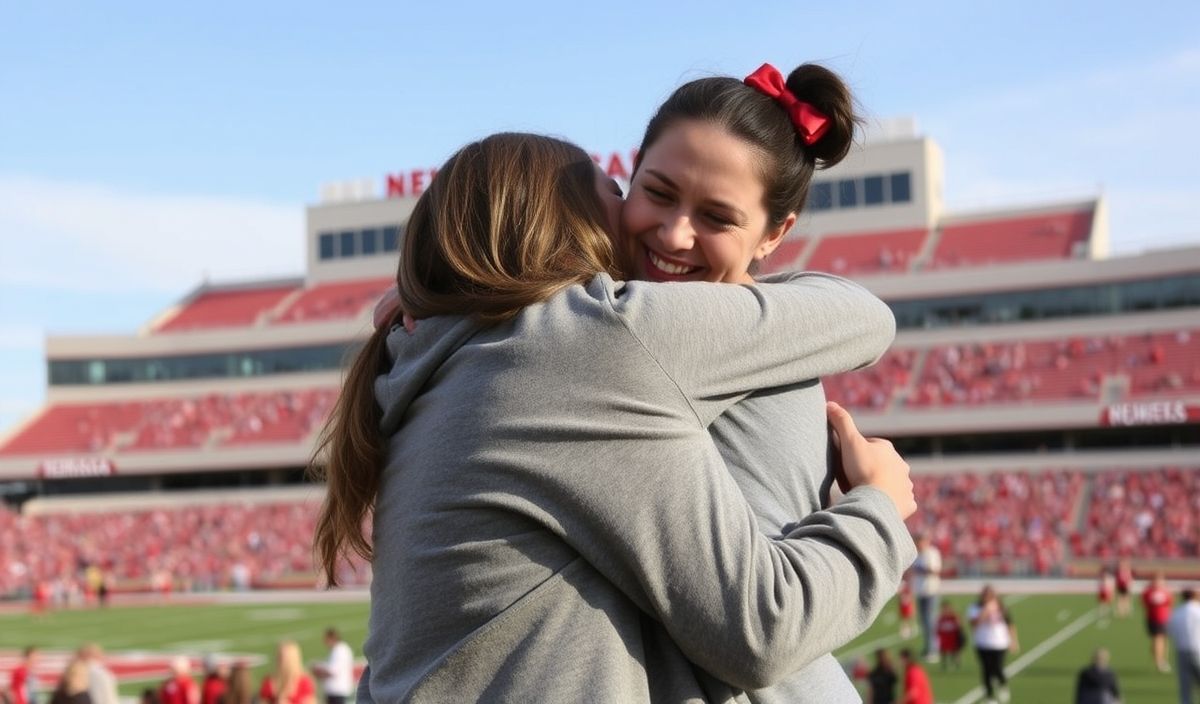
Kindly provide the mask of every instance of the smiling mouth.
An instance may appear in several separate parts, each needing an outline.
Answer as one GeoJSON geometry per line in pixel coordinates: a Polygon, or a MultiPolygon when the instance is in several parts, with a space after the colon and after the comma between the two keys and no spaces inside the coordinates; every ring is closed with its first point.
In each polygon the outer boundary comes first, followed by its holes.
{"type": "Polygon", "coordinates": [[[703,267],[680,264],[662,258],[646,247],[647,263],[647,274],[652,278],[661,280],[668,279],[676,279],[686,277],[700,271],[703,267]]]}

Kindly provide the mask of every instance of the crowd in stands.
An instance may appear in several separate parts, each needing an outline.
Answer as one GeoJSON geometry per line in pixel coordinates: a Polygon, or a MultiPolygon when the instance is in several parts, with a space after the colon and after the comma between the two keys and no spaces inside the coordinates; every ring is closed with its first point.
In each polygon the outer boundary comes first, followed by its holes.
{"type": "MultiPolygon", "coordinates": [[[[100,569],[107,583],[119,589],[170,591],[185,590],[247,589],[258,586],[284,585],[312,587],[316,582],[311,550],[317,510],[312,502],[293,501],[284,503],[228,504],[150,509],[138,512],[24,515],[7,508],[0,509],[0,565],[7,567],[0,575],[0,595],[33,594],[40,589],[47,590],[43,599],[65,603],[84,598],[96,590],[88,576],[89,570],[100,569]]],[[[346,565],[343,578],[348,584],[363,583],[370,575],[363,565],[346,565]]]]}
{"type": "Polygon", "coordinates": [[[337,389],[310,389],[298,391],[223,393],[190,398],[172,398],[130,402],[53,405],[0,449],[0,454],[15,455],[28,453],[78,451],[82,452],[159,450],[183,448],[199,448],[211,445],[239,445],[270,442],[296,442],[309,436],[326,418],[336,400],[337,389]]]}
{"type": "Polygon", "coordinates": [[[914,349],[892,349],[872,367],[823,379],[823,383],[828,399],[857,410],[886,411],[895,394],[908,385],[916,354],[914,349]]]}
{"type": "Polygon", "coordinates": [[[937,347],[930,350],[909,405],[918,406],[994,403],[1033,400],[1101,399],[1105,377],[1128,378],[1128,389],[1117,397],[1169,392],[1194,392],[1200,389],[1200,331],[1181,330],[1165,333],[1119,336],[1073,337],[1055,340],[972,343],[937,347]]]}
{"type": "MultiPolygon", "coordinates": [[[[152,508],[131,512],[21,514],[10,508],[0,509],[0,596],[32,596],[41,591],[43,601],[68,603],[95,595],[98,570],[106,586],[119,590],[214,590],[317,585],[312,550],[317,505],[312,501],[258,502],[152,508]]],[[[1200,551],[1200,467],[1175,467],[1135,471],[1020,471],[964,472],[914,476],[915,493],[921,509],[908,523],[914,534],[927,534],[945,557],[948,571],[955,574],[1061,574],[1072,558],[1186,558],[1200,551]]],[[[361,584],[370,579],[369,567],[357,561],[343,565],[342,583],[361,584]]]]}
{"type": "Polygon", "coordinates": [[[1146,558],[1194,558],[1200,554],[1200,467],[1170,467],[1149,471],[1114,471],[1095,476],[1090,492],[1090,503],[1080,529],[1071,536],[1074,552],[1108,559],[1119,557],[1146,558]]]}
{"type": "Polygon", "coordinates": [[[1079,505],[1087,479],[1084,473],[1076,471],[1056,471],[1036,472],[1007,471],[985,473],[963,472],[940,475],[917,475],[913,477],[915,494],[921,510],[908,520],[912,533],[927,535],[946,559],[947,570],[960,575],[997,574],[1057,574],[1066,563],[1079,505]]]}

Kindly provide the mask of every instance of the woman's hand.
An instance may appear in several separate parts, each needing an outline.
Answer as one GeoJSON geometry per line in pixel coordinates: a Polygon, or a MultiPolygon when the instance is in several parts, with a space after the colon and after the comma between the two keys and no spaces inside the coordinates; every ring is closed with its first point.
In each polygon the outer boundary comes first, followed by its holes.
{"type": "Polygon", "coordinates": [[[916,511],[917,507],[909,474],[909,466],[897,452],[889,441],[879,438],[866,438],[858,430],[849,412],[836,403],[829,402],[826,407],[829,421],[834,430],[833,439],[836,449],[840,452],[845,476],[851,487],[869,485],[881,490],[893,501],[902,518],[906,519],[916,511]]]}

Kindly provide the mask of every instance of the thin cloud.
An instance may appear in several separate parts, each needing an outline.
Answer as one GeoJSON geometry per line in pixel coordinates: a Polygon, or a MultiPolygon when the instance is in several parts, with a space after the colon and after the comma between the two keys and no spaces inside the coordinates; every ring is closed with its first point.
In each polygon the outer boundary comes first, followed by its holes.
{"type": "Polygon", "coordinates": [[[206,276],[217,279],[253,278],[302,274],[304,266],[303,215],[300,205],[279,205],[239,199],[202,196],[142,194],[86,184],[50,181],[20,176],[0,175],[0,232],[5,232],[6,252],[0,267],[0,281],[27,286],[82,291],[186,291],[206,276]]]}
{"type": "Polygon", "coordinates": [[[1193,225],[1196,193],[1200,191],[1200,180],[1180,156],[1200,152],[1200,134],[1189,128],[1200,120],[1200,50],[1190,48],[1132,64],[1102,67],[1082,74],[1050,74],[1040,80],[1008,86],[990,86],[973,95],[959,97],[927,112],[928,134],[941,143],[946,153],[946,199],[950,210],[1014,206],[1105,195],[1110,207],[1111,242],[1113,253],[1130,253],[1152,248],[1200,243],[1200,231],[1193,225]],[[1137,101],[1123,99],[1132,85],[1137,87],[1137,101]]]}

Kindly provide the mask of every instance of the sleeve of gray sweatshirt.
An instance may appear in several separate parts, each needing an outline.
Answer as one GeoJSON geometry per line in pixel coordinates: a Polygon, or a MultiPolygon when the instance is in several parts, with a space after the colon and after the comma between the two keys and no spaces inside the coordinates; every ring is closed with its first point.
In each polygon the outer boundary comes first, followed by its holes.
{"type": "Polygon", "coordinates": [[[679,394],[674,401],[655,397],[648,383],[644,398],[625,399],[624,403],[677,408],[700,422],[625,430],[621,441],[586,448],[588,466],[606,467],[599,477],[575,472],[538,477],[532,503],[580,554],[644,610],[659,620],[689,660],[720,679],[740,688],[756,689],[772,685],[840,644],[846,618],[870,618],[890,597],[917,551],[894,505],[884,493],[871,487],[854,488],[837,506],[802,518],[786,536],[775,541],[759,533],[754,515],[707,436],[706,423],[736,398],[753,390],[792,383],[845,367],[845,330],[833,335],[822,328],[844,325],[862,335],[891,333],[894,324],[888,308],[858,287],[831,276],[798,276],[789,283],[748,287],[661,285],[646,290],[610,288],[612,311],[634,339],[629,353],[599,365],[624,375],[631,365],[665,374],[679,394]]]}
{"type": "Polygon", "coordinates": [[[754,391],[786,385],[860,368],[874,363],[895,337],[895,319],[887,305],[858,284],[836,276],[811,272],[778,275],[752,286],[677,283],[668,285],[630,282],[617,289],[613,307],[632,334],[663,367],[687,397],[702,424],[707,425],[731,405],[754,391]]]}

